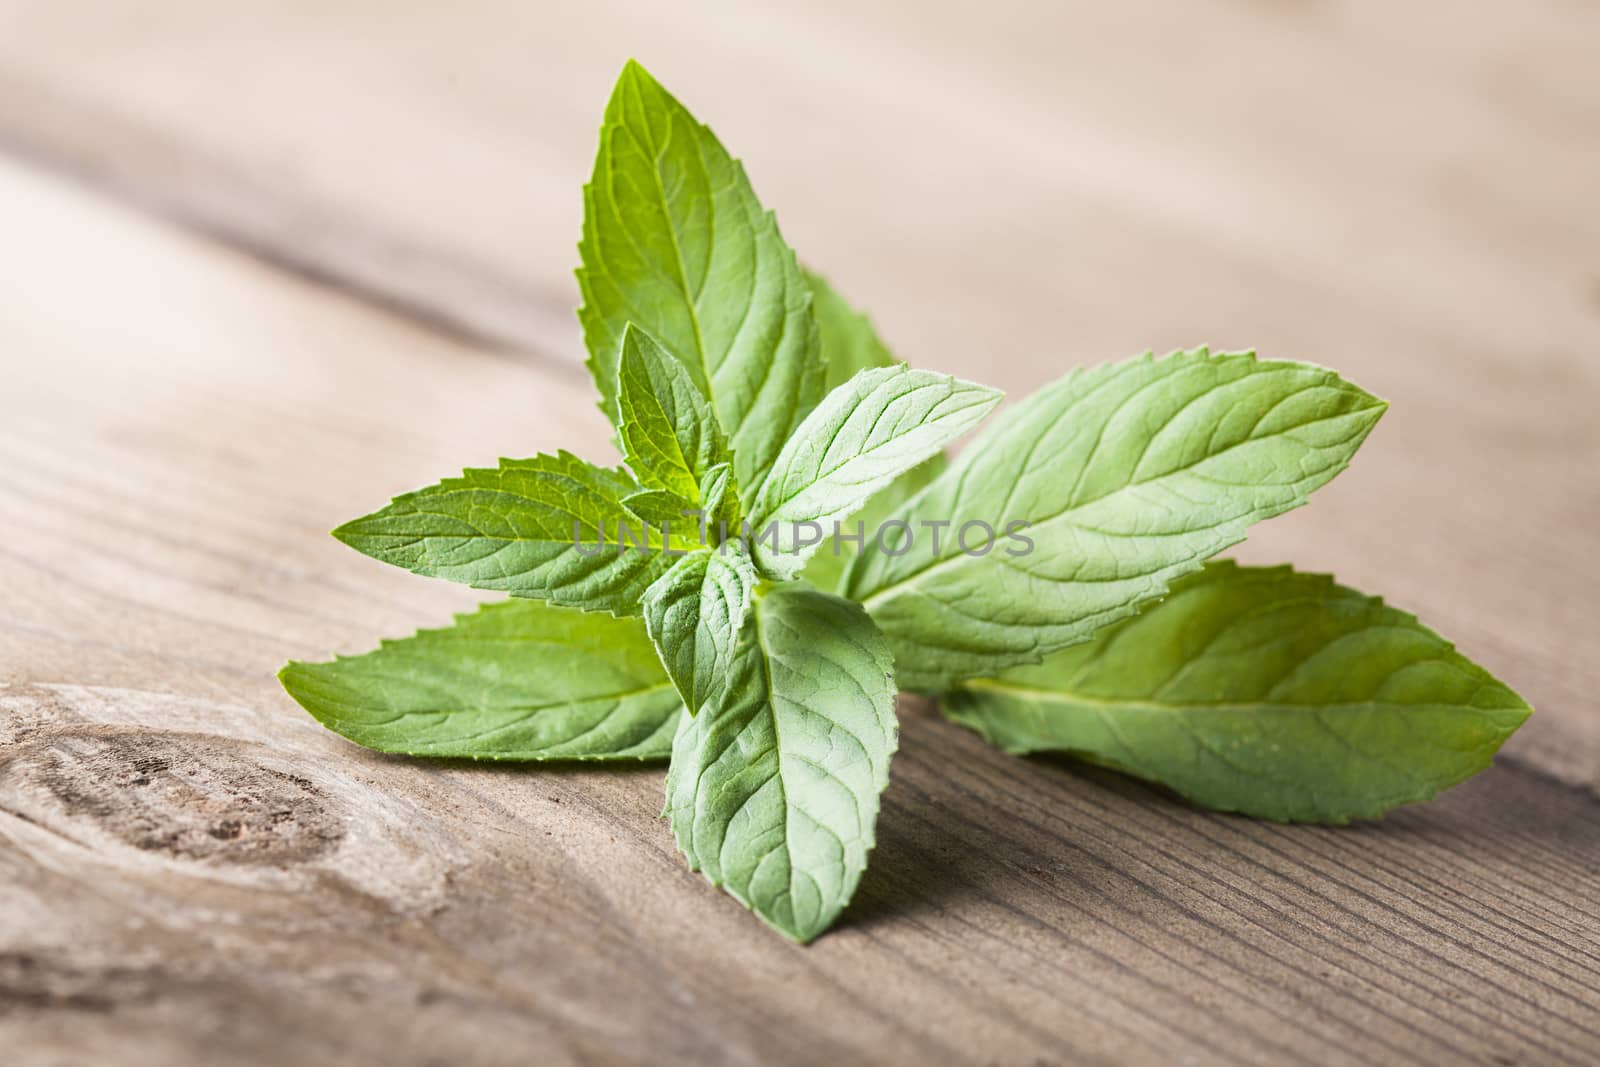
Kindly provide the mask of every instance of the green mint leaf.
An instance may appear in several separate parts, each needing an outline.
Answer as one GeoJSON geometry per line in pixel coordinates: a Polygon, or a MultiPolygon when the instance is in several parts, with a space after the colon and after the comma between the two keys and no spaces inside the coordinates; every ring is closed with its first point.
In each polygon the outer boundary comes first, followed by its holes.
{"type": "Polygon", "coordinates": [[[967,682],[943,700],[945,713],[1010,752],[1061,750],[1170,787],[1200,805],[1276,820],[1342,823],[1430,797],[1487,767],[1496,751],[1531,711],[1519,697],[1410,615],[1318,575],[1293,572],[1289,567],[1243,568],[1225,560],[1179,582],[1166,600],[1037,665],[1010,669],[994,679],[967,682]]]}
{"type": "Polygon", "coordinates": [[[681,559],[646,591],[643,603],[646,626],[667,671],[691,714],[696,712],[725,685],[735,647],[743,631],[757,579],[749,560],[741,553],[703,549],[681,559]]]}
{"type": "Polygon", "coordinates": [[[725,531],[739,531],[742,514],[742,507],[731,464],[720,464],[708,471],[701,481],[700,490],[705,527],[703,540],[713,543],[719,543],[725,531]]]}
{"type": "Polygon", "coordinates": [[[654,489],[635,492],[624,497],[622,503],[633,515],[648,522],[670,530],[689,531],[697,527],[696,513],[701,510],[697,505],[667,490],[654,489]]]}
{"type": "Polygon", "coordinates": [[[1345,467],[1387,405],[1325,369],[1300,363],[1258,361],[1252,353],[1213,355],[1204,349],[1075,371],[1023,401],[995,423],[897,516],[950,521],[936,550],[929,529],[869,542],[848,573],[844,592],[865,605],[895,649],[898,676],[907,688],[941,692],[964,678],[983,677],[1076,643],[1165,593],[1170,583],[1243,537],[1249,524],[1293,509],[1345,467]]]}
{"type": "MultiPolygon", "coordinates": [[[[822,275],[807,270],[806,277],[814,296],[814,310],[820,333],[829,391],[845,383],[860,370],[897,365],[898,361],[876,331],[868,317],[852,307],[822,275]]],[[[859,513],[839,522],[841,537],[836,538],[832,529],[806,565],[802,576],[818,588],[836,590],[857,550],[851,539],[859,528],[868,535],[947,466],[946,461],[941,453],[908,472],[874,495],[859,513]]]]}
{"type": "MultiPolygon", "coordinates": [[[[640,522],[622,503],[637,488],[624,472],[594,466],[566,452],[523,460],[503,460],[497,469],[467,469],[462,476],[398,497],[388,506],[336,529],[333,536],[365,554],[420,574],[555,603],[623,615],[637,615],[639,597],[674,561],[664,553],[660,530],[640,522]]],[[[684,520],[682,536],[673,536],[673,549],[698,548],[691,520],[684,520]]]]}
{"type": "Polygon", "coordinates": [[[776,929],[795,940],[806,942],[829,927],[852,896],[872,848],[879,800],[897,742],[892,659],[886,642],[858,605],[802,586],[775,586],[755,600],[723,694],[694,717],[682,716],[667,781],[667,814],[691,869],[698,869],[776,929]]]}
{"type": "Polygon", "coordinates": [[[662,670],[641,622],[528,601],[491,603],[447,628],[421,631],[411,638],[385,641],[373,652],[323,663],[290,662],[278,675],[288,694],[325,726],[359,744],[382,751],[411,755],[506,760],[639,760],[666,758],[683,704],[662,670]]]}
{"type": "Polygon", "coordinates": [[[713,412],[681,363],[669,355],[644,331],[630,324],[624,330],[619,375],[619,438],[625,459],[642,486],[674,494],[694,506],[699,503],[700,478],[715,465],[731,461],[732,456],[713,412]]]}
{"type": "Polygon", "coordinates": [[[795,577],[834,523],[853,514],[875,493],[931,457],[986,416],[1002,397],[998,391],[947,376],[900,366],[863,370],[826,396],[783,447],[751,508],[751,525],[757,534],[751,549],[761,572],[782,579],[795,577]]]}
{"type": "Polygon", "coordinates": [[[839,523],[837,530],[829,529],[823,542],[806,563],[801,577],[821,589],[838,591],[858,550],[854,539],[859,535],[864,546],[866,538],[874,537],[882,524],[891,519],[918,493],[942,473],[949,465],[944,453],[939,453],[896,479],[873,496],[861,510],[839,523]]]}
{"type": "Polygon", "coordinates": [[[620,348],[625,325],[631,321],[646,330],[686,367],[732,441],[738,484],[753,490],[787,438],[823,394],[824,372],[807,284],[771,213],[762,208],[743,170],[712,134],[635,62],[623,69],[606,110],[593,176],[585,191],[585,217],[578,278],[584,302],[579,314],[590,356],[589,365],[608,417],[615,416],[620,348]]]}
{"type": "Polygon", "coordinates": [[[846,382],[861,370],[894,365],[898,362],[877,333],[867,316],[850,306],[823,276],[808,270],[805,277],[813,295],[813,306],[820,337],[822,355],[826,362],[826,390],[831,391],[846,382]]]}
{"type": "MultiPolygon", "coordinates": [[[[660,526],[667,532],[680,531],[684,537],[693,536],[706,545],[714,545],[722,539],[722,531],[736,532],[740,529],[741,507],[730,463],[721,463],[711,468],[700,480],[698,493],[701,503],[697,505],[665,490],[645,490],[624,497],[623,504],[635,515],[660,526]]],[[[671,539],[675,542],[679,538],[674,534],[671,539]]]]}

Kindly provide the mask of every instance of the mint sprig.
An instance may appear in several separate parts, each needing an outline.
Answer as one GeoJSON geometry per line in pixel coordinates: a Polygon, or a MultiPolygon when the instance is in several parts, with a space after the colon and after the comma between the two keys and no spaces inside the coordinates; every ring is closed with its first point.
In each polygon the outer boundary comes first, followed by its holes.
{"type": "Polygon", "coordinates": [[[998,392],[899,363],[863,316],[818,275],[804,273],[738,164],[711,133],[637,64],[627,64],[608,105],[585,205],[579,284],[590,368],[626,468],[601,467],[564,452],[465,471],[338,528],[334,536],[378,560],[514,598],[358,657],[287,665],[279,675],[290,694],[330,729],[371,748],[414,755],[526,760],[669,759],[666,816],[686,860],[783,934],[804,942],[828,928],[848,904],[865,866],[897,736],[893,702],[899,686],[938,694],[946,714],[1011,752],[1062,751],[1166,785],[1199,805],[1286,821],[1345,822],[1429,797],[1483,768],[1530,711],[1516,695],[1410,616],[1317,575],[1205,561],[1244,537],[1249,525],[1297,507],[1347,465],[1387,406],[1326,368],[1201,349],[1072,371],[998,417],[951,463],[942,450],[991,414],[998,392]]]}

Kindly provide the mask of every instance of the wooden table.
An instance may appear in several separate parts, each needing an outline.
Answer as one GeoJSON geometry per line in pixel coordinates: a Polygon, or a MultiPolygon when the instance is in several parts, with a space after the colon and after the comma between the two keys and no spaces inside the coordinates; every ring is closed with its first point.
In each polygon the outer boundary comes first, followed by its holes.
{"type": "Polygon", "coordinates": [[[6,1063],[1227,1062],[1582,1064],[1600,1060],[1600,293],[1600,10],[1567,0],[1418,5],[1272,0],[1124,5],[809,3],[363,5],[65,4],[0,3],[0,897],[0,1055],[6,1063]],[[276,686],[275,668],[442,622],[474,596],[358,557],[324,535],[333,524],[464,465],[565,446],[599,459],[609,447],[580,365],[572,278],[583,180],[608,83],[630,53],[655,70],[741,154],[792,243],[873,315],[903,357],[1023,393],[1075,365],[1205,341],[1329,364],[1393,403],[1353,467],[1309,507],[1258,529],[1241,555],[1327,571],[1416,612],[1521,691],[1539,710],[1492,770],[1432,803],[1347,829],[1288,827],[1200,813],[1117,775],[1003,755],[907,701],[872,865],[842,925],[807,950],[784,943],[685,868],[660,820],[661,770],[514,769],[385,759],[324,732],[276,686]]]}

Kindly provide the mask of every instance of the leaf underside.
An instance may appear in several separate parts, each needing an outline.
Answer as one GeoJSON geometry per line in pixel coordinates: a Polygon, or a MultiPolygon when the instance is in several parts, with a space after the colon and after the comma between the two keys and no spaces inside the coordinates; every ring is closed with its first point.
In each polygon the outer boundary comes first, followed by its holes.
{"type": "Polygon", "coordinates": [[[756,577],[747,558],[735,552],[704,549],[683,558],[647,590],[644,601],[645,624],[662,662],[691,714],[722,690],[749,610],[756,577]]]}
{"type": "MultiPolygon", "coordinates": [[[[466,470],[463,475],[399,497],[386,507],[334,530],[335,537],[369,556],[421,574],[562,605],[637,616],[640,596],[674,561],[663,553],[659,530],[647,528],[621,501],[639,489],[624,472],[596,467],[564,452],[525,460],[502,460],[499,468],[466,470]],[[626,526],[630,540],[619,546],[619,528],[626,526]]],[[[679,550],[696,546],[692,536],[673,543],[679,550]]]]}
{"type": "Polygon", "coordinates": [[[1250,524],[1294,508],[1344,468],[1386,405],[1326,370],[1306,364],[1258,361],[1253,354],[1212,354],[1204,349],[1074,371],[996,419],[941,476],[905,505],[900,515],[987,522],[998,532],[1021,520],[1033,548],[999,538],[985,554],[970,554],[948,536],[935,553],[924,538],[897,556],[872,542],[854,562],[842,588],[864,604],[895,648],[897,671],[906,688],[938,692],[968,677],[983,677],[1076,643],[1165,593],[1170,582],[1199,568],[1207,558],[1241,539],[1250,524]]]}
{"type": "Polygon", "coordinates": [[[652,760],[667,757],[682,702],[662,670],[641,621],[513,599],[484,606],[446,628],[421,631],[409,638],[385,641],[373,652],[323,663],[289,662],[278,676],[290,695],[326,727],[359,744],[385,752],[422,756],[504,760],[652,760]]]}
{"type": "Polygon", "coordinates": [[[1531,710],[1519,697],[1411,616],[1317,574],[1294,573],[1289,567],[1245,568],[1223,560],[1177,583],[1168,599],[1037,665],[1012,668],[993,679],[968,681],[942,700],[945,713],[1010,752],[1064,751],[1170,787],[1199,805],[1276,820],[1339,823],[1378,816],[1397,805],[1424,800],[1482,770],[1531,710]]]}
{"type": "Polygon", "coordinates": [[[876,493],[932,457],[986,416],[1001,397],[996,391],[947,376],[900,366],[863,370],[830,393],[807,418],[780,452],[752,508],[751,523],[758,531],[772,530],[771,542],[757,539],[752,546],[756,562],[764,573],[783,580],[796,576],[818,545],[800,539],[800,523],[819,523],[823,534],[832,534],[834,524],[857,512],[876,493]]]}
{"type": "Polygon", "coordinates": [[[776,929],[797,941],[809,941],[832,923],[853,894],[874,841],[874,824],[897,738],[891,656],[887,645],[858,605],[802,586],[783,584],[756,599],[724,693],[694,717],[682,716],[667,780],[667,815],[691,869],[698,869],[776,929]]]}

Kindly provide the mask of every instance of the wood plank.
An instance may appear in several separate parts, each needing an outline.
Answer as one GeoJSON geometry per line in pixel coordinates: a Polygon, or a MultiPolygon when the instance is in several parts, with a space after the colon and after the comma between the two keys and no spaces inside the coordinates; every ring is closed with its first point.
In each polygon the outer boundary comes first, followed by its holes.
{"type": "Polygon", "coordinates": [[[1415,611],[1521,690],[1540,712],[1508,751],[1562,781],[1600,786],[1600,687],[1599,571],[1589,562],[1599,518],[1600,307],[1593,258],[1600,226],[1587,201],[1600,180],[1600,79],[1590,54],[1600,23],[1594,8],[1549,0],[1378,9],[1356,3],[1089,5],[1002,0],[975,20],[967,7],[866,2],[776,6],[737,3],[529,5],[483,2],[395,14],[357,5],[225,7],[202,3],[66,5],[14,0],[0,6],[0,141],[273,259],[350,285],[434,322],[553,360],[577,360],[573,245],[599,108],[622,57],[634,53],[659,72],[741,152],[792,241],[870,309],[905,357],[1023,393],[1077,364],[1206,341],[1331,364],[1394,404],[1354,468],[1307,509],[1257,530],[1245,555],[1330,572],[1415,611]]]}
{"type": "Polygon", "coordinates": [[[1288,828],[1196,812],[1134,782],[1049,760],[1012,760],[911,702],[871,869],[841,927],[807,950],[786,944],[684,868],[660,819],[661,771],[525,770],[403,760],[363,751],[316,727],[277,687],[270,674],[285,658],[357,650],[471,603],[469,594],[361,560],[321,534],[353,510],[475,459],[565,445],[599,457],[607,436],[582,382],[433,335],[6,163],[0,170],[0,496],[0,589],[0,1041],[9,1063],[420,1062],[811,1062],[1590,1063],[1600,1032],[1600,802],[1513,762],[1425,806],[1356,829],[1288,828]]]}

